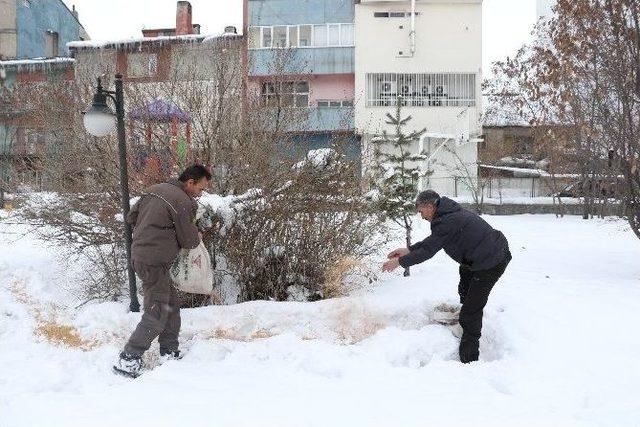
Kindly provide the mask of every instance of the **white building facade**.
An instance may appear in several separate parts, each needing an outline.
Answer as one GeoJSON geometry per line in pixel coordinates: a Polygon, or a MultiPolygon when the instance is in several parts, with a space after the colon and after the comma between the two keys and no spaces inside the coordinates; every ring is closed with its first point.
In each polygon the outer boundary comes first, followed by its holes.
{"type": "Polygon", "coordinates": [[[426,137],[415,144],[416,153],[422,151],[429,159],[419,166],[430,173],[420,184],[421,189],[428,187],[447,195],[462,195],[477,175],[477,147],[481,130],[482,34],[482,0],[356,0],[355,13],[355,129],[362,139],[363,163],[365,170],[372,160],[371,139],[385,130],[385,115],[389,112],[394,113],[398,96],[402,96],[402,116],[413,116],[406,131],[427,129],[426,137]]]}

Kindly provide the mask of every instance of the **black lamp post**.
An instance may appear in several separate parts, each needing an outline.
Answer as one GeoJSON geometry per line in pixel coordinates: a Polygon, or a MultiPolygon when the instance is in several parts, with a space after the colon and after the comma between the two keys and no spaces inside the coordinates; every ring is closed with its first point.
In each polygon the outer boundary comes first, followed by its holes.
{"type": "Polygon", "coordinates": [[[113,132],[115,122],[117,128],[119,155],[121,199],[121,205],[123,216],[129,286],[130,294],[130,311],[139,313],[140,307],[137,295],[136,277],[131,262],[132,229],[130,225],[126,220],[130,209],[125,131],[124,114],[123,82],[121,74],[115,74],[115,91],[104,90],[99,77],[96,91],[91,108],[84,115],[84,124],[87,131],[92,135],[99,137],[105,136],[113,132]],[[115,103],[116,111],[115,115],[106,103],[108,97],[115,103]]]}

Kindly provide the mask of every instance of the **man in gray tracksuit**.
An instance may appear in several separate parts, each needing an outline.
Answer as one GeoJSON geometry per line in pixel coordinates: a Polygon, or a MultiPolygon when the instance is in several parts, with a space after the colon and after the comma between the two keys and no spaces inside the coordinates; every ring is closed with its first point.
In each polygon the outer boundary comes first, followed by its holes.
{"type": "Polygon", "coordinates": [[[171,281],[169,272],[172,264],[181,248],[194,249],[200,242],[200,236],[195,221],[197,206],[195,200],[208,185],[212,175],[204,166],[195,165],[186,169],[177,180],[173,179],[165,183],[153,185],[146,190],[140,200],[132,207],[127,220],[133,227],[132,258],[133,268],[142,282],[144,312],[142,318],[124,348],[114,368],[117,372],[134,377],[138,376],[142,367],[141,356],[150,346],[153,340],[157,337],[160,345],[160,355],[179,359],[178,340],[181,323],[179,302],[176,290],[171,281]]]}
{"type": "Polygon", "coordinates": [[[459,270],[460,278],[458,291],[462,305],[460,312],[459,321],[463,331],[459,349],[460,360],[464,363],[477,361],[479,356],[479,341],[481,334],[483,311],[492,288],[503,274],[511,259],[511,255],[506,237],[498,230],[493,229],[485,220],[475,213],[462,208],[458,203],[446,197],[442,197],[432,190],[426,190],[419,194],[416,201],[416,206],[423,219],[431,222],[431,236],[406,248],[399,248],[389,253],[389,259],[383,266],[383,271],[391,271],[400,266],[406,268],[423,262],[431,258],[442,249],[453,259],[460,264],[459,270]]]}

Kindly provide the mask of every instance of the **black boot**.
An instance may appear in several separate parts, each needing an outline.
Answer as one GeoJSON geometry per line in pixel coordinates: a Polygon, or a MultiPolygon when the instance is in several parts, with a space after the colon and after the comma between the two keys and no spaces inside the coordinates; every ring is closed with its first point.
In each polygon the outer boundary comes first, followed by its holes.
{"type": "Polygon", "coordinates": [[[474,338],[467,338],[463,336],[460,343],[459,351],[460,361],[465,364],[472,362],[477,361],[479,357],[479,340],[474,338]]]}
{"type": "Polygon", "coordinates": [[[134,378],[138,377],[142,372],[142,360],[140,356],[126,353],[122,352],[113,368],[115,372],[129,377],[134,378]]]}
{"type": "Polygon", "coordinates": [[[161,348],[160,349],[160,356],[165,360],[178,360],[182,359],[183,355],[181,354],[180,350],[169,350],[161,348]]]}

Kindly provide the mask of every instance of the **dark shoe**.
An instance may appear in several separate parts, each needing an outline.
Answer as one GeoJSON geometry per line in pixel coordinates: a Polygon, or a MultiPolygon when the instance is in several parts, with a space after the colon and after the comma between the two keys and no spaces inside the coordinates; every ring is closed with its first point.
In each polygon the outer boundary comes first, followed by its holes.
{"type": "Polygon", "coordinates": [[[180,350],[170,350],[160,349],[160,355],[163,360],[179,360],[183,358],[183,354],[181,354],[180,350]]]}
{"type": "Polygon", "coordinates": [[[119,374],[134,378],[138,377],[142,372],[142,360],[140,356],[121,352],[118,360],[113,367],[114,371],[119,374]]]}
{"type": "Polygon", "coordinates": [[[459,351],[460,361],[465,364],[472,362],[477,361],[479,357],[479,341],[476,339],[467,339],[463,338],[460,343],[459,351]]]}

